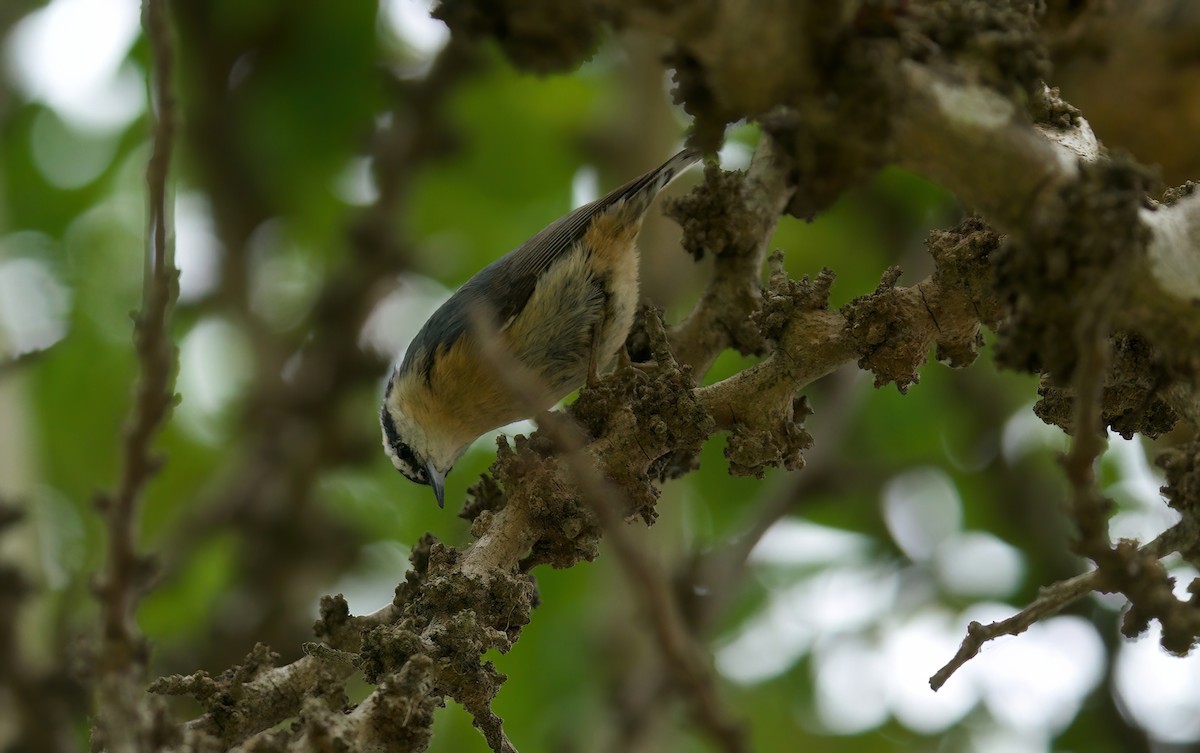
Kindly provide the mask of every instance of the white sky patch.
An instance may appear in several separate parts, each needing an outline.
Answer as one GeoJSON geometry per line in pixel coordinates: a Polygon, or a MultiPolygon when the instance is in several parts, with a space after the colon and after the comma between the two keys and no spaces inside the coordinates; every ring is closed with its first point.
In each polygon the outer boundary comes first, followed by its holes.
{"type": "Polygon", "coordinates": [[[990,533],[981,531],[967,531],[953,534],[938,545],[934,553],[935,570],[939,583],[951,594],[995,599],[1007,597],[1020,585],[1025,573],[1025,558],[1019,550],[990,533]]]}
{"type": "Polygon", "coordinates": [[[1013,465],[1029,453],[1047,449],[1064,452],[1067,448],[1069,439],[1059,428],[1046,424],[1033,413],[1033,404],[1030,403],[1016,410],[1004,426],[1001,443],[1002,453],[1007,463],[1013,465]]]}
{"type": "Polygon", "coordinates": [[[750,555],[751,562],[757,564],[801,566],[817,565],[834,562],[844,563],[861,560],[871,550],[871,539],[861,534],[820,525],[797,518],[784,518],[773,525],[755,546],[750,555]]]}
{"type": "Polygon", "coordinates": [[[571,208],[576,208],[599,198],[599,180],[597,170],[592,165],[584,165],[577,170],[572,179],[571,188],[571,208]]]}
{"type": "Polygon", "coordinates": [[[52,242],[47,236],[32,232],[21,232],[0,239],[0,353],[17,354],[44,349],[66,336],[71,295],[69,290],[43,260],[29,256],[17,256],[22,250],[49,246],[52,242]]]}
{"type": "Polygon", "coordinates": [[[30,149],[33,160],[40,173],[53,185],[61,189],[70,190],[81,188],[95,181],[112,162],[118,145],[118,134],[82,130],[72,127],[51,110],[41,110],[35,118],[30,132],[30,149]]]}
{"type": "Polygon", "coordinates": [[[753,154],[753,148],[743,143],[729,139],[727,139],[718,153],[720,163],[724,170],[744,170],[749,167],[753,154]]]}
{"type": "Polygon", "coordinates": [[[929,686],[928,677],[957,651],[966,628],[942,608],[916,614],[881,635],[888,664],[884,670],[887,681],[887,698],[892,714],[905,726],[919,733],[932,735],[945,730],[960,720],[976,706],[981,697],[970,662],[936,693],[929,686]]]}
{"type": "MultiPolygon", "coordinates": [[[[1094,627],[1084,619],[1072,616],[1056,616],[1036,624],[1020,636],[999,638],[984,646],[980,654],[970,661],[986,705],[993,718],[1011,729],[1030,733],[1057,735],[1072,721],[1087,696],[1103,678],[1105,659],[1104,646],[1094,627]]],[[[992,603],[974,605],[958,619],[964,631],[971,620],[987,623],[1010,617],[1019,610],[1012,606],[992,603]]],[[[938,665],[949,659],[947,654],[938,665]]]]}
{"type": "Polygon", "coordinates": [[[836,734],[857,734],[875,728],[887,720],[888,710],[886,702],[887,664],[885,656],[874,645],[863,640],[847,639],[829,643],[814,651],[813,666],[816,709],[824,728],[836,734]]]}
{"type": "Polygon", "coordinates": [[[1189,564],[1184,563],[1180,557],[1179,564],[1169,564],[1170,560],[1167,561],[1168,572],[1176,579],[1173,590],[1174,595],[1179,599],[1186,601],[1192,597],[1188,590],[1189,586],[1193,580],[1200,576],[1200,572],[1194,567],[1189,564]]]}
{"type": "Polygon", "coordinates": [[[1193,651],[1191,655],[1183,658],[1172,656],[1160,647],[1161,628],[1155,621],[1148,632],[1137,640],[1122,645],[1115,661],[1115,684],[1118,696],[1127,714],[1155,738],[1163,743],[1186,744],[1200,740],[1200,652],[1193,651]]]}
{"type": "Polygon", "coordinates": [[[827,569],[802,582],[796,587],[780,593],[781,602],[797,616],[809,620],[819,634],[847,633],[868,628],[889,612],[896,599],[900,578],[891,566],[879,567],[844,567],[827,569]]]}
{"type": "Polygon", "coordinates": [[[906,472],[893,478],[885,487],[883,503],[885,523],[895,542],[913,561],[925,562],[932,556],[937,545],[960,528],[962,519],[961,500],[953,482],[942,470],[929,466],[906,472]]]}
{"type": "Polygon", "coordinates": [[[80,130],[116,131],[124,127],[141,113],[145,106],[144,80],[137,67],[125,59],[139,32],[140,4],[127,0],[53,0],[49,5],[28,15],[14,27],[7,44],[7,63],[15,83],[25,96],[51,106],[66,120],[80,130]]]}
{"type": "Polygon", "coordinates": [[[180,286],[179,299],[181,303],[188,303],[200,299],[212,291],[218,281],[220,249],[208,200],[203,194],[192,192],[180,192],[175,199],[175,259],[180,271],[180,286]]]}
{"type": "Polygon", "coordinates": [[[433,279],[418,275],[409,274],[400,277],[391,291],[381,299],[365,323],[360,338],[360,346],[370,348],[380,354],[394,358],[395,365],[402,362],[405,351],[421,327],[437,308],[449,298],[451,291],[433,279]]]}
{"type": "Polygon", "coordinates": [[[375,202],[379,194],[372,171],[372,159],[368,157],[354,157],[334,179],[333,187],[335,195],[348,204],[354,206],[366,206],[375,202]]]}
{"type": "Polygon", "coordinates": [[[432,18],[430,14],[434,4],[432,0],[384,0],[379,7],[383,21],[396,36],[422,58],[430,59],[437,55],[449,40],[450,32],[442,21],[432,18]]]}
{"type": "Polygon", "coordinates": [[[370,614],[391,602],[395,594],[397,575],[408,570],[411,545],[391,541],[379,541],[365,544],[359,551],[359,559],[354,568],[339,581],[330,591],[342,594],[350,608],[352,614],[370,614]]]}
{"type": "Polygon", "coordinates": [[[181,426],[198,440],[211,443],[217,440],[220,413],[238,396],[250,379],[253,359],[244,334],[239,328],[221,318],[209,317],[198,322],[181,340],[179,354],[179,373],[177,384],[182,400],[177,410],[181,426]]]}
{"type": "Polygon", "coordinates": [[[782,611],[769,609],[761,613],[747,623],[735,638],[718,649],[714,657],[717,670],[730,681],[745,685],[758,683],[772,678],[786,671],[808,651],[814,638],[814,630],[808,625],[788,619],[782,611]]]}
{"type": "Polygon", "coordinates": [[[1162,474],[1151,466],[1147,460],[1141,435],[1136,435],[1128,440],[1110,432],[1108,448],[1103,460],[1117,466],[1118,481],[1105,489],[1105,494],[1113,496],[1122,507],[1110,522],[1110,530],[1113,538],[1132,538],[1144,543],[1152,539],[1179,520],[1180,515],[1165,504],[1159,489],[1164,482],[1162,474]]]}
{"type": "Polygon", "coordinates": [[[894,605],[900,578],[892,568],[838,567],[820,571],[786,588],[770,594],[765,609],[747,621],[737,635],[716,652],[716,664],[719,671],[730,680],[744,684],[757,683],[786,672],[796,661],[807,653],[815,640],[862,630],[880,620],[894,605]]]}

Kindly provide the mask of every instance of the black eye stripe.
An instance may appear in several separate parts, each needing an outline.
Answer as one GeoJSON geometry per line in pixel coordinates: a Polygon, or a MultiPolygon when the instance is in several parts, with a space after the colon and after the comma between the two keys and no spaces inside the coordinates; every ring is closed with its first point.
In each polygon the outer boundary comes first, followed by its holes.
{"type": "Polygon", "coordinates": [[[405,467],[397,470],[414,483],[429,484],[428,474],[423,463],[419,461],[415,453],[409,445],[401,439],[398,430],[392,417],[385,406],[381,408],[380,417],[381,425],[388,445],[395,456],[405,467]]]}
{"type": "Polygon", "coordinates": [[[400,439],[395,423],[385,405],[381,409],[380,414],[381,424],[389,445],[394,448],[397,444],[403,444],[400,439]]]}

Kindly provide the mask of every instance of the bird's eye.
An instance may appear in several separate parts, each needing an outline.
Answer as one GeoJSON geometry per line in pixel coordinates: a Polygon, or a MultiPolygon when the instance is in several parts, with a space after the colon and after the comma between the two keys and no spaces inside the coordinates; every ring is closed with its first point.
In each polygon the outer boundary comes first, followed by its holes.
{"type": "Polygon", "coordinates": [[[395,457],[400,461],[395,465],[405,477],[417,484],[429,485],[430,481],[424,462],[419,459],[409,445],[399,441],[394,447],[395,457]]]}

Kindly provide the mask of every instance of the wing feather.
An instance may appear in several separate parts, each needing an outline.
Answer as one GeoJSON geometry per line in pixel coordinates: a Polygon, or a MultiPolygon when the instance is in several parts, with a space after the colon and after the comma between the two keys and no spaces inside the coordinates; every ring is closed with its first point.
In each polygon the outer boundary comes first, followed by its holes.
{"type": "Polygon", "coordinates": [[[698,150],[684,149],[657,168],[615,189],[600,199],[581,206],[550,224],[516,249],[484,268],[469,280],[426,322],[410,346],[400,370],[402,374],[416,368],[428,378],[434,354],[452,344],[468,330],[477,311],[492,317],[498,329],[505,326],[522,311],[532,295],[541,276],[585,236],[594,219],[629,201],[640,203],[639,212],[644,212],[657,192],[680,172],[700,158],[698,150]]]}

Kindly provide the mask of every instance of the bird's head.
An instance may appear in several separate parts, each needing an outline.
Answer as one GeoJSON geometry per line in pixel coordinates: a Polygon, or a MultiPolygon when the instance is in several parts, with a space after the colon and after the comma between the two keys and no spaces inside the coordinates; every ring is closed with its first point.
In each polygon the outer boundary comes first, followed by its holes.
{"type": "Polygon", "coordinates": [[[439,507],[444,507],[444,482],[447,475],[464,448],[449,446],[448,442],[442,442],[411,419],[409,414],[389,395],[385,399],[380,413],[383,447],[395,468],[412,482],[432,487],[439,507]]]}

